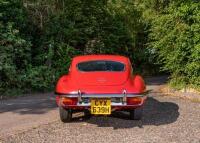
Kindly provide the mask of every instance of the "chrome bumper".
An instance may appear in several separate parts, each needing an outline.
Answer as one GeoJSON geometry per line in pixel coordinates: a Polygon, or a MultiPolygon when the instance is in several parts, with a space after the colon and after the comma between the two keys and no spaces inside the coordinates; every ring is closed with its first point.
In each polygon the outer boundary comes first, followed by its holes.
{"type": "Polygon", "coordinates": [[[73,97],[78,98],[78,102],[76,106],[83,106],[81,107],[87,106],[91,106],[90,99],[95,98],[110,98],[111,100],[111,106],[139,106],[143,104],[146,98],[148,93],[150,92],[148,91],[144,92],[140,94],[132,93],[126,93],[126,89],[125,91],[124,89],[122,94],[117,93],[119,94],[85,94],[81,93],[80,89],[77,93],[73,94],[61,94],[57,93],[57,95],[60,95],[62,97],[67,97],[71,98],[73,97]],[[126,104],[127,97],[139,97],[144,99],[141,103],[142,104],[136,105],[127,105],[127,102],[126,104]]]}

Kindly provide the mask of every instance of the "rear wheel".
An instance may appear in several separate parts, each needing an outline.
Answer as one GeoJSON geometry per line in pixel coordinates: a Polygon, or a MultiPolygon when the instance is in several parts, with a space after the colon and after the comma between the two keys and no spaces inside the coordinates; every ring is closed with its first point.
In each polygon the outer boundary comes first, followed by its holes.
{"type": "Polygon", "coordinates": [[[91,117],[91,114],[89,110],[84,110],[84,115],[87,119],[91,117]]]}
{"type": "Polygon", "coordinates": [[[138,107],[140,108],[137,108],[133,110],[130,111],[130,119],[133,120],[141,120],[142,119],[143,111],[143,107],[138,107]]]}
{"type": "Polygon", "coordinates": [[[70,109],[65,109],[61,106],[60,105],[59,110],[60,118],[62,122],[67,123],[65,122],[70,122],[72,119],[72,110],[70,109]]]}

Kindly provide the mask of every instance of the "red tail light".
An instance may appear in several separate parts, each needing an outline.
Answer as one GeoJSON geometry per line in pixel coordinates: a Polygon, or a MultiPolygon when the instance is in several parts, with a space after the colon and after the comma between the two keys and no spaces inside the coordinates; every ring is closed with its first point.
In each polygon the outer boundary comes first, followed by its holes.
{"type": "Polygon", "coordinates": [[[127,104],[130,105],[137,105],[142,103],[142,98],[138,97],[128,97],[127,100],[127,104]]]}
{"type": "Polygon", "coordinates": [[[63,97],[60,99],[62,104],[67,105],[77,105],[78,99],[77,98],[73,98],[63,97]]]}

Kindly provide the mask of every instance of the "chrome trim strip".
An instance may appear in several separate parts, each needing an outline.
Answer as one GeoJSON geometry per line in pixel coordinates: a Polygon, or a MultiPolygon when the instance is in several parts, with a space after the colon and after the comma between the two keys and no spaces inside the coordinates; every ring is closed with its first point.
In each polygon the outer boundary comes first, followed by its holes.
{"type": "Polygon", "coordinates": [[[127,93],[125,89],[123,91],[123,104],[126,104],[127,97],[127,93]]]}
{"type": "MultiPolygon", "coordinates": [[[[121,107],[135,107],[140,106],[144,103],[143,102],[140,104],[134,105],[120,104],[111,104],[111,107],[116,107],[114,106],[121,107]]],[[[89,107],[92,105],[88,104],[79,104],[75,105],[68,105],[65,107],[89,107]]]]}
{"type": "MultiPolygon", "coordinates": [[[[115,103],[111,102],[111,106],[126,106],[128,104],[124,103],[115,103]]],[[[77,106],[91,106],[91,103],[78,103],[77,106]]]]}
{"type": "MultiPolygon", "coordinates": [[[[85,97],[96,98],[103,98],[118,97],[124,97],[124,94],[82,94],[81,97],[85,97]]],[[[126,97],[141,97],[148,96],[146,94],[126,94],[126,97]]],[[[79,95],[77,94],[64,94],[60,96],[69,97],[79,97],[79,95]]]]}
{"type": "MultiPolygon", "coordinates": [[[[82,97],[88,97],[86,96],[91,97],[92,97],[93,94],[95,97],[98,96],[104,96],[108,97],[106,96],[113,97],[123,97],[124,91],[123,93],[119,93],[113,94],[115,93],[109,94],[110,93],[100,94],[93,93],[91,94],[86,94],[82,93],[80,94],[84,96],[82,97]]],[[[79,89],[77,92],[65,93],[63,93],[55,92],[56,95],[61,95],[69,97],[78,97],[79,92],[81,92],[79,89]]],[[[127,93],[125,94],[129,96],[127,97],[134,97],[139,96],[137,97],[146,96],[149,92],[150,94],[151,90],[148,90],[142,93],[127,93]]]]}
{"type": "Polygon", "coordinates": [[[82,102],[82,95],[80,90],[78,90],[78,103],[82,102]]]}
{"type": "MultiPolygon", "coordinates": [[[[126,105],[128,104],[123,102],[119,103],[111,102],[111,107],[114,106],[127,107],[127,106],[130,107],[141,106],[144,102],[144,100],[141,100],[143,101],[139,104],[135,105],[126,105]]],[[[90,107],[91,105],[91,103],[77,103],[76,107],[77,106],[82,107],[90,107]]],[[[74,106],[74,105],[73,104],[73,106],[74,106]]]]}

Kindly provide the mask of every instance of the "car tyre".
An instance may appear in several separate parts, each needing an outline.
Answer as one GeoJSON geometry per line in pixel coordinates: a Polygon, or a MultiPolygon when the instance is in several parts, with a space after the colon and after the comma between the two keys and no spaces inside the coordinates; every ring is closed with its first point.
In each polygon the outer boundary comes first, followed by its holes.
{"type": "Polygon", "coordinates": [[[72,110],[70,109],[65,109],[61,106],[60,105],[59,110],[60,118],[62,122],[67,123],[65,122],[70,122],[72,119],[72,110]]]}
{"type": "Polygon", "coordinates": [[[89,119],[91,116],[91,114],[89,110],[84,110],[84,115],[86,119],[89,119]]]}
{"type": "Polygon", "coordinates": [[[139,107],[141,108],[137,108],[135,109],[130,111],[130,119],[133,120],[141,120],[142,119],[143,111],[143,107],[139,107]]]}

